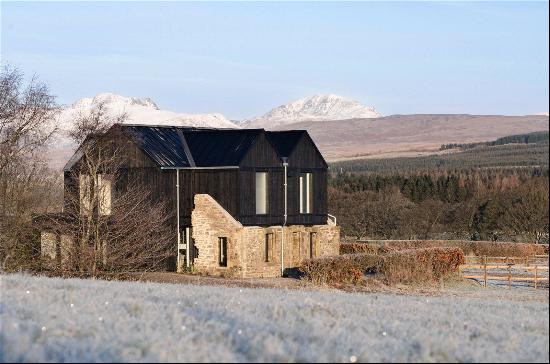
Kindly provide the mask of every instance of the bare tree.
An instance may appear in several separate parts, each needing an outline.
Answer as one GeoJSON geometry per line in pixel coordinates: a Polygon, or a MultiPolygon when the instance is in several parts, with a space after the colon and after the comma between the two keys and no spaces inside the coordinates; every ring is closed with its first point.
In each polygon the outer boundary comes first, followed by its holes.
{"type": "Polygon", "coordinates": [[[164,204],[153,200],[145,185],[127,180],[127,153],[129,139],[115,133],[104,134],[115,123],[125,120],[125,115],[111,116],[104,104],[100,104],[87,115],[83,114],[79,115],[73,129],[70,133],[76,141],[83,140],[77,152],[79,159],[72,168],[69,175],[71,186],[65,197],[65,212],[68,216],[60,222],[63,226],[59,230],[69,231],[73,237],[73,245],[70,250],[69,268],[96,275],[104,271],[121,271],[157,269],[164,264],[171,253],[170,247],[175,239],[169,225],[172,216],[164,204]]]}
{"type": "Polygon", "coordinates": [[[105,101],[101,101],[93,105],[93,106],[89,112],[87,112],[80,110],[73,122],[73,126],[68,132],[69,135],[77,145],[82,143],[88,136],[105,133],[110,127],[116,123],[122,123],[126,121],[127,117],[126,113],[111,114],[105,101]]]}
{"type": "Polygon", "coordinates": [[[3,269],[20,268],[33,261],[38,252],[38,248],[31,238],[31,213],[44,212],[59,206],[56,202],[61,194],[60,176],[48,167],[43,157],[48,142],[57,129],[55,117],[58,110],[55,99],[45,84],[40,82],[34,77],[25,85],[22,71],[9,66],[4,66],[0,73],[0,257],[3,269]]]}
{"type": "Polygon", "coordinates": [[[58,110],[54,97],[50,92],[46,84],[39,82],[36,77],[32,78],[27,86],[23,86],[23,73],[17,69],[5,65],[0,75],[0,181],[3,177],[6,169],[12,163],[20,163],[21,159],[31,156],[34,151],[43,147],[57,129],[54,118],[58,110]]]}

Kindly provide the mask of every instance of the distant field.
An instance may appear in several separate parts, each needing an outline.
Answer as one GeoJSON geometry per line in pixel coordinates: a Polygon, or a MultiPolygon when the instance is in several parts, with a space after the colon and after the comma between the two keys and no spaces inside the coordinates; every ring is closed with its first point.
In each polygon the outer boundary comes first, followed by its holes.
{"type": "Polygon", "coordinates": [[[378,159],[359,159],[330,163],[331,172],[337,173],[341,171],[346,172],[369,173],[402,173],[424,171],[464,170],[490,168],[513,168],[536,167],[548,168],[549,158],[549,143],[538,143],[536,144],[511,144],[492,146],[481,146],[463,151],[454,153],[439,155],[416,157],[409,157],[378,159]]]}
{"type": "Polygon", "coordinates": [[[19,275],[0,275],[0,362],[72,361],[87,362],[169,361],[304,362],[516,362],[548,362],[549,318],[548,294],[539,291],[475,290],[469,289],[436,297],[387,294],[354,294],[328,290],[302,292],[294,290],[231,288],[216,286],[203,286],[42,278],[19,275]]]}

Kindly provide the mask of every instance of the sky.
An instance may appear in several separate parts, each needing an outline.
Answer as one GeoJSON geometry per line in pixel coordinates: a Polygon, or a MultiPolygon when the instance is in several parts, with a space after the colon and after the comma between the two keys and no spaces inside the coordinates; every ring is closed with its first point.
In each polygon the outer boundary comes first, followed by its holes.
{"type": "Polygon", "coordinates": [[[341,95],[375,107],[384,115],[424,113],[499,114],[519,115],[547,112],[549,108],[549,37],[548,2],[339,2],[262,3],[240,2],[64,2],[54,3],[10,2],[0,1],[0,61],[20,68],[28,76],[34,74],[48,84],[60,103],[65,104],[103,92],[111,92],[126,96],[150,97],[163,109],[192,113],[219,112],[232,119],[242,119],[264,114],[274,107],[305,96],[328,93],[341,95]]]}

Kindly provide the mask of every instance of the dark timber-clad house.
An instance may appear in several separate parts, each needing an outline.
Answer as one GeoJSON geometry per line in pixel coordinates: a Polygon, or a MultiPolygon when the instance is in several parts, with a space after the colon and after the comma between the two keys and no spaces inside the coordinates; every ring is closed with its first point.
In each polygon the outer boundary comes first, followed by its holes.
{"type": "MultiPolygon", "coordinates": [[[[123,183],[138,182],[147,187],[153,199],[166,202],[175,212],[173,226],[178,233],[178,241],[174,243],[174,251],[178,258],[178,270],[187,265],[205,273],[246,277],[261,276],[279,276],[284,269],[296,267],[303,259],[324,255],[338,254],[339,229],[329,218],[327,207],[327,164],[307,131],[299,130],[271,132],[260,129],[214,129],[187,127],[116,124],[101,137],[111,138],[118,143],[124,141],[124,161],[121,174],[123,183]]],[[[74,169],[81,157],[77,151],[65,167],[65,194],[75,193],[74,169]]],[[[107,196],[117,193],[115,187],[107,196]]]]}

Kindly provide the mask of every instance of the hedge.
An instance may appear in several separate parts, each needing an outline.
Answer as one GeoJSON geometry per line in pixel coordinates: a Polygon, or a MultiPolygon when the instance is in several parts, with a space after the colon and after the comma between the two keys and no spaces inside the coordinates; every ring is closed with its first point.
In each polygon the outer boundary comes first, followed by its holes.
{"type": "Polygon", "coordinates": [[[373,278],[377,279],[389,285],[396,284],[428,283],[436,281],[449,274],[457,271],[459,265],[464,263],[464,255],[459,248],[425,248],[423,249],[412,249],[393,252],[383,256],[374,254],[361,253],[319,258],[308,260],[301,264],[300,270],[306,278],[316,284],[336,286],[354,284],[354,285],[366,283],[365,277],[369,273],[373,274],[373,278]]]}
{"type": "Polygon", "coordinates": [[[341,243],[340,250],[340,254],[347,254],[366,253],[380,255],[402,250],[439,247],[456,247],[462,249],[465,255],[487,256],[529,257],[535,255],[541,255],[548,254],[548,245],[542,244],[517,243],[509,242],[470,241],[450,240],[400,240],[384,241],[382,240],[363,243],[341,243]]]}

